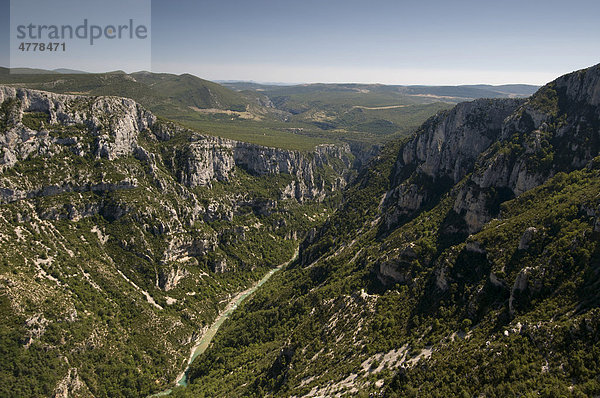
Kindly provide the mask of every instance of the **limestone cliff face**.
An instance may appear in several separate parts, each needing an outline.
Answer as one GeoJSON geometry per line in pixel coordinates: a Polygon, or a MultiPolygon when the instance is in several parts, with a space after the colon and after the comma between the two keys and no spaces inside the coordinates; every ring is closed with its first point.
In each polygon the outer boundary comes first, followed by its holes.
{"type": "Polygon", "coordinates": [[[232,148],[230,141],[214,137],[194,136],[188,146],[179,149],[175,156],[176,172],[179,182],[189,187],[204,186],[209,185],[211,181],[227,181],[235,168],[235,161],[233,157],[232,148]]]}
{"type": "MultiPolygon", "coordinates": [[[[178,181],[188,187],[207,186],[213,181],[227,181],[238,166],[255,175],[276,174],[289,174],[294,180],[281,193],[282,198],[294,198],[299,201],[321,199],[330,191],[343,188],[347,184],[354,158],[348,145],[320,145],[311,153],[272,148],[193,133],[169,123],[159,123],[154,115],[144,109],[132,100],[114,97],[93,97],[62,95],[40,91],[0,86],[0,103],[12,101],[9,117],[14,126],[0,136],[0,171],[8,169],[29,156],[52,156],[66,147],[80,156],[90,156],[112,160],[131,155],[148,162],[153,171],[157,172],[157,162],[164,162],[176,175],[178,181]],[[151,153],[139,142],[142,133],[159,142],[167,142],[182,135],[190,135],[189,139],[169,154],[151,153]],[[22,122],[24,116],[33,112],[47,115],[47,119],[39,131],[27,127],[22,122]],[[56,133],[70,128],[85,130],[85,134],[64,139],[56,133]],[[331,171],[328,182],[323,176],[331,171]]],[[[48,193],[48,187],[39,186],[26,190],[1,187],[2,200],[6,202],[48,193]]],[[[71,186],[50,187],[52,191],[90,191],[94,187],[71,186]]]]}
{"type": "Polygon", "coordinates": [[[453,210],[465,216],[470,233],[478,230],[495,215],[495,209],[489,207],[489,203],[499,203],[508,198],[516,196],[542,184],[553,175],[562,171],[566,172],[581,168],[597,156],[600,145],[600,65],[566,75],[543,87],[508,118],[504,121],[499,143],[482,154],[469,181],[459,191],[453,210]]]}
{"type": "Polygon", "coordinates": [[[236,164],[257,175],[284,173],[297,176],[297,181],[290,183],[283,195],[302,201],[309,199],[323,199],[328,191],[343,189],[349,179],[347,173],[353,165],[353,157],[349,145],[318,145],[311,154],[304,154],[297,151],[286,151],[273,148],[257,148],[253,145],[237,141],[233,150],[234,157],[236,164]],[[337,176],[332,180],[328,182],[318,173],[318,169],[329,168],[337,176]]]}
{"type": "Polygon", "coordinates": [[[392,188],[386,196],[385,205],[387,212],[384,219],[388,228],[394,227],[403,217],[410,217],[432,203],[443,194],[452,190],[456,196],[453,208],[465,221],[469,233],[476,232],[498,212],[500,203],[540,185],[557,172],[574,170],[583,167],[597,155],[600,147],[600,65],[566,75],[545,86],[527,100],[481,100],[460,104],[450,111],[438,114],[426,122],[400,150],[392,179],[392,188]]]}
{"type": "Polygon", "coordinates": [[[566,99],[576,106],[583,104],[596,107],[596,114],[600,113],[599,105],[600,107],[600,64],[596,66],[559,77],[555,81],[557,89],[563,91],[566,99]]]}
{"type": "Polygon", "coordinates": [[[353,163],[353,156],[348,145],[318,145],[313,152],[308,154],[297,151],[279,149],[219,138],[195,135],[189,146],[182,149],[177,155],[177,175],[181,183],[191,187],[209,185],[212,180],[227,181],[237,166],[254,175],[279,174],[287,174],[297,178],[282,192],[282,197],[295,199],[302,202],[308,199],[322,199],[328,191],[340,189],[346,185],[349,171],[353,163]],[[327,187],[326,181],[318,176],[318,169],[329,167],[338,175],[327,187]],[[332,159],[336,160],[335,164],[332,159]]]}
{"type": "Polygon", "coordinates": [[[438,114],[427,121],[417,132],[414,137],[403,146],[395,166],[395,174],[393,178],[393,189],[388,192],[386,199],[386,205],[394,207],[394,211],[386,217],[388,225],[393,225],[402,217],[419,210],[447,188],[458,182],[471,172],[479,155],[500,137],[504,120],[522,104],[523,100],[493,100],[483,99],[457,105],[452,110],[438,114]]]}
{"type": "Polygon", "coordinates": [[[112,97],[92,97],[65,95],[33,90],[0,86],[0,103],[10,99],[18,100],[13,109],[15,121],[17,121],[17,127],[2,135],[0,139],[4,152],[4,164],[13,165],[18,158],[24,158],[34,151],[44,147],[53,141],[59,143],[57,140],[53,140],[41,131],[34,131],[18,123],[22,118],[24,113],[31,112],[44,113],[48,115],[48,125],[74,126],[79,125],[85,126],[96,138],[96,145],[95,150],[98,155],[112,159],[132,153],[136,145],[138,133],[150,128],[156,121],[156,117],[144,109],[134,101],[129,99],[112,97]]]}
{"type": "Polygon", "coordinates": [[[397,165],[397,173],[401,175],[403,167],[416,164],[417,170],[435,179],[449,176],[455,184],[461,180],[472,168],[479,155],[499,138],[504,120],[524,102],[520,100],[495,100],[481,99],[476,101],[458,104],[453,110],[436,115],[425,123],[413,139],[402,150],[397,165]]]}

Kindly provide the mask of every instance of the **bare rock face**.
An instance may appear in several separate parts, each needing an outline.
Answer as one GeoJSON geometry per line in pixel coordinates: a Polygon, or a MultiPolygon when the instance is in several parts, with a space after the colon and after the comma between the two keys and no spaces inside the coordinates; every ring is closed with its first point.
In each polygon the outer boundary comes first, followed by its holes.
{"type": "Polygon", "coordinates": [[[422,208],[428,201],[433,200],[446,188],[451,186],[459,181],[472,171],[477,159],[493,142],[497,141],[501,133],[503,121],[522,104],[524,100],[491,100],[483,99],[457,105],[452,110],[438,114],[427,121],[417,132],[413,139],[406,144],[401,151],[395,166],[394,188],[389,191],[386,197],[386,206],[394,206],[394,211],[388,214],[386,222],[389,226],[395,224],[400,217],[410,215],[422,208]]]}
{"type": "Polygon", "coordinates": [[[385,285],[387,285],[395,282],[404,283],[407,281],[407,277],[406,273],[411,267],[402,267],[402,263],[395,260],[388,260],[378,264],[377,275],[378,279],[385,285]],[[402,268],[406,268],[403,273],[402,268]]]}
{"type": "Polygon", "coordinates": [[[490,211],[487,204],[490,202],[490,196],[487,192],[472,184],[470,185],[459,190],[454,204],[453,209],[456,213],[462,215],[468,228],[468,233],[476,233],[484,224],[490,220],[490,211]]]}
{"type": "Polygon", "coordinates": [[[383,220],[389,230],[404,217],[412,217],[451,189],[456,196],[453,208],[466,222],[466,233],[474,233],[499,213],[500,204],[540,185],[560,171],[568,172],[583,167],[598,155],[600,148],[600,106],[600,64],[593,67],[563,76],[545,86],[527,100],[499,99],[489,100],[483,99],[461,104],[452,109],[430,118],[400,150],[392,179],[392,188],[388,191],[385,201],[386,213],[383,220]]]}
{"type": "Polygon", "coordinates": [[[472,175],[459,194],[454,206],[455,211],[463,215],[471,233],[477,231],[495,215],[488,203],[503,201],[498,196],[498,192],[510,192],[513,196],[517,196],[542,184],[558,172],[563,171],[568,172],[582,167],[598,155],[600,144],[600,132],[597,127],[600,122],[600,112],[598,106],[600,87],[600,64],[591,68],[563,76],[541,89],[503,122],[499,145],[486,150],[478,160],[472,175]],[[473,186],[477,187],[477,195],[473,194],[473,186]],[[467,197],[471,202],[465,203],[467,197]]]}
{"type": "Polygon", "coordinates": [[[171,262],[183,262],[190,257],[203,256],[210,252],[215,250],[217,246],[217,238],[213,235],[209,235],[204,237],[199,237],[192,239],[188,237],[181,236],[175,237],[170,240],[168,248],[165,251],[161,262],[165,264],[171,262]]]}
{"type": "Polygon", "coordinates": [[[277,174],[282,173],[291,175],[296,177],[296,181],[289,186],[288,195],[302,202],[308,199],[322,199],[328,190],[337,190],[345,187],[347,179],[343,170],[349,170],[352,166],[354,158],[348,145],[333,145],[325,144],[317,146],[312,154],[305,154],[298,151],[293,151],[274,148],[259,147],[255,145],[241,142],[236,142],[233,150],[233,154],[236,165],[245,169],[254,175],[277,174]],[[332,165],[330,159],[341,161],[342,170],[338,170],[341,176],[328,187],[322,177],[318,174],[317,170],[327,165],[332,165]]]}
{"type": "Polygon", "coordinates": [[[97,152],[100,156],[112,159],[133,153],[136,146],[139,132],[149,129],[153,125],[156,120],[155,116],[145,110],[138,104],[132,100],[124,99],[103,98],[93,103],[91,111],[92,115],[97,114],[119,115],[113,119],[105,120],[99,119],[97,127],[100,131],[105,130],[109,130],[100,136],[97,152]]]}
{"type": "Polygon", "coordinates": [[[196,136],[188,147],[182,149],[177,155],[180,160],[180,168],[178,171],[178,177],[179,181],[189,187],[206,186],[212,181],[216,180],[221,181],[227,181],[235,167],[235,161],[233,155],[232,146],[230,141],[221,139],[214,137],[208,137],[196,136]]]}
{"type": "Polygon", "coordinates": [[[213,137],[195,136],[190,146],[177,154],[177,174],[180,182],[191,187],[209,185],[212,180],[227,181],[237,166],[254,175],[289,174],[295,178],[282,193],[282,198],[293,198],[299,201],[314,199],[322,199],[328,191],[342,189],[348,182],[344,171],[352,168],[353,158],[349,146],[323,145],[317,146],[313,153],[307,154],[296,151],[265,147],[247,143],[213,137]],[[340,177],[328,187],[323,179],[319,176],[318,169],[330,164],[333,158],[341,161],[340,177]]]}
{"type": "Polygon", "coordinates": [[[165,291],[173,290],[178,285],[180,281],[188,275],[188,273],[184,268],[175,267],[177,268],[172,268],[167,272],[162,269],[158,276],[158,286],[165,291]]]}
{"type": "Polygon", "coordinates": [[[397,283],[406,283],[410,281],[413,268],[411,262],[418,258],[412,243],[401,249],[396,249],[389,255],[387,255],[378,262],[376,266],[376,275],[380,282],[385,285],[391,285],[397,283]]]}
{"type": "MultiPolygon", "coordinates": [[[[156,122],[156,117],[134,101],[129,99],[113,97],[92,97],[65,95],[33,90],[0,86],[0,103],[12,98],[17,99],[16,110],[20,120],[25,112],[44,113],[48,115],[49,125],[76,126],[84,126],[93,133],[96,138],[96,151],[99,156],[115,159],[120,156],[131,154],[136,146],[138,133],[150,128],[156,122]]],[[[41,148],[46,144],[53,141],[52,138],[29,129],[20,122],[15,128],[0,137],[0,142],[5,150],[4,161],[10,161],[11,157],[24,158],[30,153],[41,148]],[[36,137],[33,143],[26,144],[32,137],[36,137]],[[8,151],[13,155],[7,155],[8,151]]]]}
{"type": "Polygon", "coordinates": [[[225,220],[229,221],[233,220],[234,215],[233,214],[233,210],[221,203],[214,202],[210,202],[206,208],[206,211],[204,216],[204,220],[206,221],[225,220]]]}
{"type": "Polygon", "coordinates": [[[576,103],[585,103],[597,107],[600,105],[600,65],[596,65],[596,66],[559,77],[556,81],[557,88],[564,90],[567,98],[576,103]]]}
{"type": "MultiPolygon", "coordinates": [[[[111,160],[130,155],[147,162],[153,173],[158,174],[157,162],[164,161],[176,175],[179,182],[189,187],[208,186],[213,181],[227,181],[238,166],[255,175],[278,174],[290,174],[294,179],[282,192],[282,198],[293,198],[299,201],[322,199],[330,191],[341,189],[347,184],[354,161],[349,145],[320,145],[310,153],[273,148],[193,133],[188,143],[179,146],[175,153],[159,155],[149,152],[139,144],[140,134],[146,133],[154,140],[167,141],[187,130],[173,124],[157,122],[156,117],[132,100],[118,97],[90,97],[57,94],[41,91],[0,86],[0,104],[9,99],[14,101],[11,117],[14,126],[0,134],[0,171],[13,167],[19,161],[33,155],[50,157],[66,147],[79,156],[90,155],[111,160]],[[31,130],[22,123],[23,115],[33,112],[48,114],[48,121],[40,131],[31,130]],[[74,128],[80,130],[78,137],[61,138],[51,134],[55,129],[74,128]],[[323,167],[331,167],[339,175],[334,181],[327,181],[322,172],[323,167]]],[[[0,187],[4,201],[8,202],[39,194],[35,192],[22,192],[0,187]]],[[[59,188],[66,190],[80,190],[77,188],[59,188]]]]}
{"type": "Polygon", "coordinates": [[[420,209],[424,203],[426,198],[426,192],[417,184],[404,183],[387,193],[385,201],[393,201],[396,207],[396,211],[392,214],[387,216],[386,221],[387,225],[392,225],[398,222],[399,217],[409,214],[420,209]]]}
{"type": "Polygon", "coordinates": [[[536,228],[534,227],[530,227],[525,230],[525,231],[522,236],[519,243],[518,249],[521,250],[527,250],[529,247],[530,242],[531,242],[537,233],[538,232],[536,228]]]}
{"type": "Polygon", "coordinates": [[[48,320],[41,314],[37,314],[26,319],[25,325],[27,330],[26,335],[24,338],[23,345],[28,348],[34,341],[42,337],[46,331],[46,327],[48,324],[48,320]]]}
{"type": "Polygon", "coordinates": [[[80,379],[77,368],[70,368],[67,375],[59,382],[54,391],[53,398],[62,398],[81,397],[85,397],[92,398],[93,396],[84,382],[80,379]]]}
{"type": "Polygon", "coordinates": [[[498,139],[501,133],[503,121],[522,104],[524,100],[495,100],[482,99],[459,104],[449,112],[439,114],[425,123],[414,139],[405,146],[398,161],[397,173],[401,172],[404,166],[416,164],[417,170],[431,177],[438,179],[444,176],[450,177],[454,183],[460,181],[473,167],[479,155],[498,139]]]}

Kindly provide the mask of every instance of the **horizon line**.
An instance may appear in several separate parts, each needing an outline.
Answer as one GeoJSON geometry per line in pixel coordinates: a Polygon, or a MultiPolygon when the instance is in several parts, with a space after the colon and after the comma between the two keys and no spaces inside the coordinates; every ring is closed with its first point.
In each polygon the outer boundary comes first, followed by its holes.
{"type": "Polygon", "coordinates": [[[42,73],[34,73],[35,70],[47,72],[52,72],[59,75],[78,74],[112,74],[121,73],[129,75],[139,73],[164,74],[179,76],[190,75],[200,79],[223,85],[223,84],[248,83],[269,86],[289,86],[312,85],[369,85],[390,86],[413,87],[419,86],[426,87],[439,87],[484,86],[497,87],[514,85],[518,85],[536,87],[540,87],[543,85],[530,83],[510,83],[494,84],[482,82],[476,83],[435,84],[417,83],[404,84],[400,83],[362,82],[354,81],[342,81],[334,82],[330,81],[296,82],[288,82],[282,81],[278,82],[247,79],[207,79],[190,72],[177,73],[140,70],[129,72],[122,70],[116,70],[100,72],[90,72],[88,71],[63,67],[51,69],[36,68],[28,67],[9,67],[0,65],[0,68],[10,70],[31,70],[31,73],[18,73],[26,75],[39,75],[42,73]],[[60,70],[70,70],[74,73],[61,73],[60,70]]]}

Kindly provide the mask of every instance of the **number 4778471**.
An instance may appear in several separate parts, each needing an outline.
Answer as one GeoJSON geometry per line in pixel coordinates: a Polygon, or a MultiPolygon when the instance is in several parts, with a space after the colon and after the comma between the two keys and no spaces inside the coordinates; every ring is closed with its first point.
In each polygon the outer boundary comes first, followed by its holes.
{"type": "Polygon", "coordinates": [[[32,52],[41,51],[66,51],[66,43],[52,42],[47,43],[27,42],[21,42],[18,48],[20,51],[25,52],[34,51],[32,52]]]}

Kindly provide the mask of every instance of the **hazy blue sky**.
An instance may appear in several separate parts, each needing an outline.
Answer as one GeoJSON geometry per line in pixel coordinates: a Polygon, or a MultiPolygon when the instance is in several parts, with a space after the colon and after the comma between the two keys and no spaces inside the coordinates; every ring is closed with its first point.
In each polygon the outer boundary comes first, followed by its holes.
{"type": "MultiPolygon", "coordinates": [[[[600,0],[543,1],[513,0],[490,1],[486,0],[357,1],[353,0],[244,0],[199,1],[195,0],[152,0],[152,68],[154,72],[190,73],[212,80],[218,79],[293,82],[372,82],[406,84],[519,83],[542,84],[561,74],[592,65],[600,62],[600,0]]],[[[7,0],[0,0],[2,36],[8,36],[7,0]]],[[[4,42],[0,64],[6,65],[6,46],[4,42]]]]}

